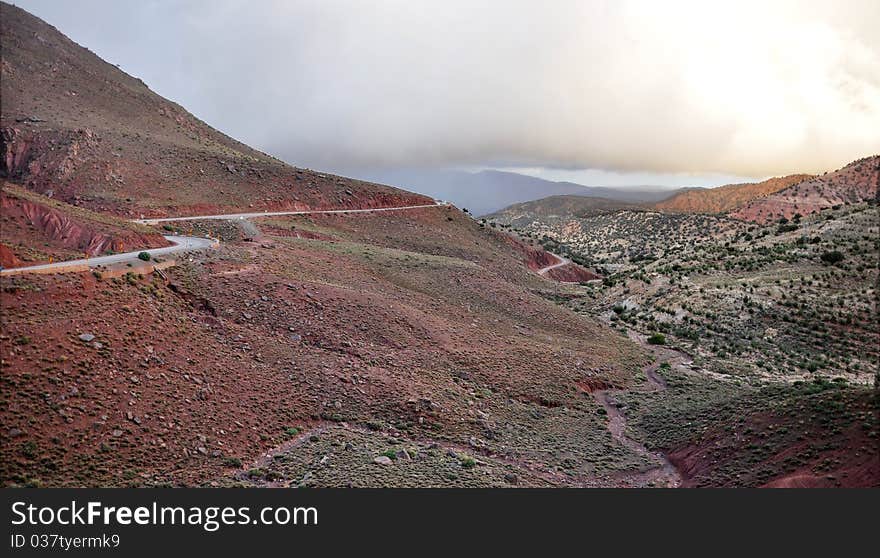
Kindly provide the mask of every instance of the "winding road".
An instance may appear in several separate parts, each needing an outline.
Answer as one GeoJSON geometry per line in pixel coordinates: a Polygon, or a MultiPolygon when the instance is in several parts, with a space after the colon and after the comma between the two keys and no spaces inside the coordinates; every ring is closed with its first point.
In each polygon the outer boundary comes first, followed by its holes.
{"type": "MultiPolygon", "coordinates": [[[[218,246],[218,241],[208,238],[185,236],[168,235],[164,237],[173,245],[160,248],[133,251],[124,253],[51,263],[26,266],[0,270],[0,275],[12,275],[30,272],[61,272],[74,270],[83,266],[90,268],[134,260],[142,251],[154,256],[199,250],[218,246]]],[[[432,204],[428,204],[392,207],[360,209],[312,210],[223,214],[132,220],[137,223],[148,225],[177,221],[216,220],[241,220],[264,217],[296,215],[325,214],[339,214],[383,212],[448,206],[448,202],[436,201],[432,204]]]]}
{"type": "Polygon", "coordinates": [[[133,260],[142,252],[147,252],[153,257],[175,253],[199,250],[216,246],[219,242],[213,239],[196,237],[168,235],[163,237],[173,244],[171,246],[141,250],[117,254],[72,260],[7,269],[0,271],[0,275],[10,275],[31,272],[43,272],[52,270],[65,271],[81,266],[87,266],[91,268],[133,260]]]}
{"type": "Polygon", "coordinates": [[[571,263],[571,260],[565,258],[556,254],[550,253],[555,257],[560,260],[558,263],[547,266],[538,270],[537,273],[540,275],[544,275],[551,270],[571,263]]]}
{"type": "Polygon", "coordinates": [[[322,214],[339,214],[360,213],[381,212],[416,209],[447,206],[448,202],[436,202],[432,204],[415,205],[394,207],[359,209],[313,210],[266,212],[257,212],[225,214],[146,219],[135,220],[135,222],[147,225],[178,221],[209,220],[234,220],[265,217],[299,215],[322,214]]]}

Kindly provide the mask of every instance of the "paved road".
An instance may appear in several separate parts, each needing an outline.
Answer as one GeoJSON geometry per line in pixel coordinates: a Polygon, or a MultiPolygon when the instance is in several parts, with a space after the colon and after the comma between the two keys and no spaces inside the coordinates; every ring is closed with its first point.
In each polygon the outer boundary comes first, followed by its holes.
{"type": "MultiPolygon", "coordinates": [[[[154,256],[202,249],[215,246],[217,241],[205,238],[168,235],[164,237],[175,245],[168,247],[136,251],[105,256],[46,264],[13,268],[6,270],[0,270],[0,274],[16,274],[28,271],[41,271],[55,269],[61,270],[75,266],[86,265],[93,267],[127,261],[137,257],[139,253],[144,251],[154,256]]],[[[432,204],[363,209],[315,210],[240,213],[133,220],[142,224],[155,224],[174,221],[210,220],[234,220],[264,217],[292,215],[365,213],[403,210],[446,206],[449,202],[437,201],[432,204]]]]}
{"type": "Polygon", "coordinates": [[[14,268],[0,271],[0,274],[15,274],[25,271],[39,271],[55,269],[62,269],[80,265],[87,265],[93,268],[98,266],[134,260],[140,252],[146,252],[153,256],[158,256],[207,248],[217,245],[217,240],[205,238],[169,235],[164,237],[174,245],[166,247],[136,251],[97,257],[30,266],[14,268]]]}
{"type": "Polygon", "coordinates": [[[560,260],[558,263],[542,268],[536,272],[540,275],[544,275],[552,269],[560,267],[571,263],[571,260],[565,258],[556,254],[550,253],[555,257],[560,260]]]}
{"type": "Polygon", "coordinates": [[[449,205],[445,202],[437,202],[432,204],[380,208],[362,209],[314,210],[287,211],[271,212],[260,212],[208,215],[146,219],[135,220],[135,222],[143,224],[157,224],[165,222],[203,220],[231,220],[279,216],[321,214],[338,214],[359,213],[380,212],[426,208],[439,207],[449,205]]]}

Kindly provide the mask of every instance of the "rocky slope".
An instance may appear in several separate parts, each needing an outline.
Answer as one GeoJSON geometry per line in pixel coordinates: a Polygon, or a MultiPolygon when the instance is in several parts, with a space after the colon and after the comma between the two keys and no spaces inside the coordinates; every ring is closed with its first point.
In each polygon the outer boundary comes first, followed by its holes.
{"type": "Polygon", "coordinates": [[[59,261],[118,252],[167,246],[168,242],[154,229],[136,224],[108,215],[94,212],[45,197],[8,182],[4,182],[0,191],[0,246],[3,246],[1,265],[7,268],[46,262],[50,260],[59,261]]]}
{"type": "Polygon", "coordinates": [[[129,217],[257,209],[390,206],[424,203],[427,198],[397,189],[293,167],[223,135],[177,105],[155,94],[140,80],[129,75],[66,38],[58,30],[17,7],[0,2],[3,47],[0,71],[3,108],[0,120],[0,175],[72,204],[129,217]]]}
{"type": "Polygon", "coordinates": [[[749,202],[772,194],[814,177],[804,174],[796,174],[782,177],[777,177],[756,183],[734,184],[708,189],[693,189],[680,192],[670,198],[654,204],[655,209],[666,212],[704,213],[722,213],[731,211],[749,202]]]}
{"type": "Polygon", "coordinates": [[[729,214],[738,219],[760,223],[765,223],[783,218],[790,219],[798,214],[806,215],[829,208],[860,203],[877,199],[880,186],[880,155],[875,155],[854,162],[836,171],[804,181],[758,200],[753,201],[729,214]]]}
{"type": "MultiPolygon", "coordinates": [[[[880,373],[876,311],[880,241],[880,213],[875,196],[877,156],[857,161],[839,171],[799,183],[747,205],[734,216],[625,210],[581,215],[522,213],[513,221],[519,234],[604,274],[603,281],[559,292],[559,302],[586,316],[602,318],[628,336],[645,340],[644,346],[654,352],[668,388],[647,393],[631,391],[614,396],[629,424],[630,436],[652,450],[661,450],[676,467],[684,486],[879,486],[880,478],[877,444],[876,386],[880,373]]],[[[489,222],[487,226],[508,230],[510,224],[489,222]]]]}
{"type": "MultiPolygon", "coordinates": [[[[27,275],[0,278],[0,483],[17,486],[137,486],[242,484],[393,486],[608,486],[638,483],[646,458],[613,440],[599,406],[579,386],[597,384],[630,387],[645,358],[641,350],[603,325],[552,303],[556,283],[533,272],[528,263],[552,260],[541,248],[513,245],[506,234],[481,225],[452,206],[407,211],[263,218],[249,222],[191,221],[167,224],[170,232],[221,237],[220,248],[190,254],[162,273],[27,275]],[[275,467],[266,466],[266,453],[280,456],[275,467]]],[[[423,202],[422,196],[287,166],[219,134],[25,12],[2,3],[3,173],[19,186],[8,189],[11,231],[4,240],[22,255],[67,249],[63,241],[80,240],[86,227],[103,234],[123,216],[278,207],[367,207],[423,202]]]]}

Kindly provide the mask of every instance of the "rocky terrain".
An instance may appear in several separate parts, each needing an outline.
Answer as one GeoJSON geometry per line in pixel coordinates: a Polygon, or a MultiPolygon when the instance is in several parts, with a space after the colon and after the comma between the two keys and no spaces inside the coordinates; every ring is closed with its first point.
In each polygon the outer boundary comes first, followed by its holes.
{"type": "Polygon", "coordinates": [[[2,17],[3,258],[14,265],[147,246],[167,234],[217,237],[220,245],[177,255],[169,268],[125,267],[105,275],[101,271],[0,276],[0,475],[3,486],[802,486],[877,486],[876,395],[866,385],[877,372],[877,351],[867,343],[876,332],[877,206],[859,201],[765,226],[721,216],[670,215],[632,206],[526,223],[518,234],[507,223],[481,222],[450,205],[396,211],[177,221],[151,227],[130,222],[141,216],[187,216],[265,209],[390,208],[431,202],[410,192],[289,166],[226,137],[18,8],[0,2],[2,17]]]}
{"type": "Polygon", "coordinates": [[[766,223],[783,218],[790,219],[797,215],[806,215],[829,208],[876,200],[878,184],[880,177],[880,155],[874,155],[854,162],[841,169],[807,180],[763,198],[751,202],[731,213],[734,218],[761,223],[766,223]]]}
{"type": "Polygon", "coordinates": [[[0,264],[6,268],[50,261],[60,261],[136,249],[166,246],[168,242],[154,229],[136,224],[113,216],[77,207],[40,195],[9,182],[4,182],[0,194],[0,264]]]}
{"type": "Polygon", "coordinates": [[[557,300],[575,311],[606,320],[624,334],[639,339],[648,350],[663,353],[668,390],[647,396],[630,392],[618,398],[624,406],[633,436],[666,453],[686,479],[684,485],[727,485],[824,486],[877,484],[880,473],[877,454],[876,384],[880,368],[880,328],[876,309],[880,247],[880,211],[877,204],[876,156],[824,175],[824,191],[813,180],[803,181],[755,203],[768,207],[774,197],[792,199],[812,191],[830,193],[834,202],[816,201],[810,210],[768,222],[762,215],[738,210],[728,215],[688,214],[626,209],[579,216],[501,211],[489,226],[513,231],[604,275],[603,281],[568,287],[557,300]],[[744,215],[754,215],[755,221],[742,221],[744,215]]]}
{"type": "Polygon", "coordinates": [[[667,199],[654,204],[655,209],[665,212],[708,213],[721,213],[731,211],[745,204],[783,190],[813,177],[805,174],[798,174],[789,176],[772,178],[757,183],[734,184],[708,189],[694,189],[682,191],[667,199]]]}
{"type": "MultiPolygon", "coordinates": [[[[538,246],[484,226],[452,206],[389,212],[173,222],[146,229],[125,219],[142,215],[188,215],[255,208],[393,207],[431,201],[407,192],[287,166],[226,138],[21,10],[2,3],[4,167],[4,244],[22,262],[73,255],[85,230],[116,237],[126,231],[148,234],[210,235],[221,240],[218,248],[187,254],[162,272],[30,274],[0,278],[0,465],[4,486],[310,485],[399,486],[611,486],[644,484],[641,472],[652,467],[651,458],[618,442],[608,428],[604,407],[589,394],[594,386],[630,387],[649,356],[598,321],[580,316],[549,300],[559,284],[537,272],[559,260],[538,246]],[[23,207],[43,207],[39,216],[23,207]]],[[[593,276],[569,263],[559,273],[593,276]]]]}
{"type": "Polygon", "coordinates": [[[152,92],[147,85],[66,38],[53,27],[16,7],[3,3],[0,27],[3,39],[0,90],[3,102],[0,124],[0,175],[42,194],[81,207],[128,217],[198,214],[251,210],[341,207],[374,207],[425,203],[427,198],[410,192],[290,166],[218,132],[177,105],[152,92]]]}

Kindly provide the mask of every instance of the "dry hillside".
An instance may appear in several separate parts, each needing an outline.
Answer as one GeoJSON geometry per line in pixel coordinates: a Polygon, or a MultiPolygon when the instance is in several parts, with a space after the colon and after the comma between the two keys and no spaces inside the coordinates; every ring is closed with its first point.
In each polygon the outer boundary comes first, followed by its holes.
{"type": "Polygon", "coordinates": [[[21,183],[31,189],[77,205],[129,217],[212,212],[246,208],[263,209],[342,207],[373,207],[423,203],[427,198],[397,189],[293,167],[234,140],[208,126],[181,107],[155,94],[140,80],[103,61],[92,52],[72,42],[53,27],[17,7],[2,2],[2,63],[2,117],[0,121],[0,175],[21,183]]]}
{"type": "Polygon", "coordinates": [[[804,216],[827,208],[856,204],[877,199],[880,185],[880,155],[873,155],[853,162],[839,170],[804,181],[764,198],[753,201],[731,213],[734,218],[760,223],[764,223],[783,218],[790,219],[798,214],[804,216]]]}
{"type": "Polygon", "coordinates": [[[654,207],[658,210],[666,212],[699,213],[721,213],[733,210],[753,200],[762,198],[813,177],[805,174],[796,174],[783,177],[777,177],[756,183],[734,184],[708,189],[701,189],[685,190],[666,200],[656,203],[654,207]]]}

